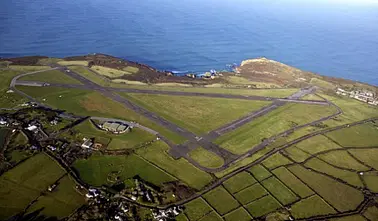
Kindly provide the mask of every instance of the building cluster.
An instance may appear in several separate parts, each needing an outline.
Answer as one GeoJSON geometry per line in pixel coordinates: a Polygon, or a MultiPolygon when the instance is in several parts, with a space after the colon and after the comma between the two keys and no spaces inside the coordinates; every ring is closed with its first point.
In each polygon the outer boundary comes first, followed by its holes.
{"type": "Polygon", "coordinates": [[[180,214],[182,212],[183,208],[179,206],[175,206],[170,208],[169,208],[165,210],[161,210],[153,211],[153,213],[152,213],[155,220],[160,221],[174,220],[174,218],[180,214]]]}
{"type": "Polygon", "coordinates": [[[378,105],[378,98],[376,94],[370,91],[362,90],[360,90],[348,91],[338,87],[336,93],[340,95],[347,96],[372,105],[378,105]]]}
{"type": "Polygon", "coordinates": [[[134,180],[135,184],[135,187],[129,195],[131,200],[136,201],[138,200],[144,202],[153,203],[157,203],[159,200],[159,195],[155,189],[149,186],[141,181],[137,179],[134,180]]]}
{"type": "Polygon", "coordinates": [[[128,132],[131,128],[132,127],[128,125],[120,122],[113,122],[107,121],[102,124],[99,124],[98,127],[103,130],[108,131],[115,134],[120,134],[128,132]]]}
{"type": "Polygon", "coordinates": [[[221,74],[218,74],[216,70],[213,69],[208,72],[202,73],[189,73],[185,71],[184,72],[180,71],[174,71],[167,73],[167,75],[172,76],[176,76],[181,77],[185,76],[191,78],[196,78],[211,79],[215,79],[216,76],[221,76],[221,74]]]}

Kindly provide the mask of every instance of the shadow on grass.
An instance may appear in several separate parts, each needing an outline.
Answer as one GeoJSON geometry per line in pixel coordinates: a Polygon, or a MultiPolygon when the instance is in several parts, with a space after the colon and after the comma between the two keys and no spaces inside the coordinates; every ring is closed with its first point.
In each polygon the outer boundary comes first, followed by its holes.
{"type": "Polygon", "coordinates": [[[58,221],[58,218],[56,217],[48,217],[44,215],[40,214],[43,209],[45,208],[41,208],[41,209],[35,211],[27,214],[21,213],[18,214],[14,216],[7,220],[10,221],[58,221]]]}

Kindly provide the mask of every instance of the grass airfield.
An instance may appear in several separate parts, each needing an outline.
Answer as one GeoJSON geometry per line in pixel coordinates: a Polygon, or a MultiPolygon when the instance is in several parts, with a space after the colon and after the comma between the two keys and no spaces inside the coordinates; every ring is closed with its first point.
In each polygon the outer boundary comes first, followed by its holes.
{"type": "MultiPolygon", "coordinates": [[[[215,220],[238,221],[291,216],[295,219],[307,219],[338,214],[349,214],[342,218],[332,218],[328,220],[374,220],[378,212],[377,197],[368,198],[378,192],[378,165],[376,161],[378,154],[378,126],[376,122],[370,122],[333,131],[311,137],[267,156],[270,151],[275,151],[284,144],[308,134],[378,116],[378,110],[355,100],[326,94],[320,95],[342,108],[343,114],[325,121],[319,126],[306,127],[280,138],[265,148],[232,164],[227,169],[212,173],[201,170],[185,158],[175,159],[169,153],[170,147],[162,141],[155,141],[143,148],[137,148],[142,144],[155,139],[157,137],[137,128],[128,134],[120,135],[113,135],[97,129],[90,121],[86,121],[73,128],[81,137],[94,137],[106,144],[106,150],[132,150],[131,154],[123,156],[113,156],[102,153],[95,153],[89,158],[76,161],[73,166],[83,181],[94,186],[111,186],[110,174],[116,172],[125,183],[136,175],[153,184],[162,187],[168,182],[178,181],[200,193],[199,197],[185,204],[185,210],[179,219],[192,221],[203,220],[215,220]],[[223,177],[222,183],[214,188],[206,188],[223,177]],[[358,206],[366,202],[370,204],[363,211],[358,206]],[[232,172],[241,168],[239,172],[229,176],[232,172]]],[[[37,154],[0,176],[0,198],[1,206],[0,219],[5,219],[23,210],[31,201],[38,199],[27,209],[31,212],[44,207],[42,213],[48,216],[64,217],[85,203],[82,195],[74,189],[75,183],[69,175],[45,154],[37,154]],[[42,195],[48,185],[59,180],[58,191],[42,195]],[[56,208],[64,208],[57,213],[56,208]]],[[[251,101],[217,98],[186,97],[162,95],[124,94],[122,96],[160,116],[198,135],[202,135],[271,103],[263,101],[251,101]]],[[[87,90],[46,87],[16,86],[22,91],[49,106],[84,116],[112,117],[130,121],[134,121],[157,131],[175,144],[183,144],[187,139],[150,120],[97,92],[87,90]]],[[[265,139],[297,126],[334,114],[336,107],[289,103],[276,110],[216,139],[215,143],[237,155],[242,155],[265,139]]],[[[267,89],[257,90],[212,88],[172,87],[151,85],[148,89],[210,93],[219,93],[281,97],[286,97],[299,89],[267,89]]],[[[223,158],[201,146],[198,146],[188,152],[188,156],[203,167],[216,169],[222,167],[224,162],[223,158]]],[[[54,71],[48,71],[19,80],[42,81],[54,83],[79,84],[77,81],[54,71]]],[[[72,66],[71,70],[76,70],[86,77],[103,86],[116,87],[143,88],[143,86],[112,83],[82,67],[72,66]]],[[[135,69],[126,69],[118,72],[104,68],[93,67],[101,76],[114,77],[138,73],[135,69]]],[[[0,100],[1,108],[22,102],[23,98],[13,94],[0,100]]],[[[16,71],[0,71],[7,78],[3,88],[9,85],[10,79],[20,73],[16,71]]],[[[31,68],[19,66],[13,68],[19,71],[41,70],[44,66],[31,68]]],[[[62,65],[86,65],[79,62],[60,61],[62,65]]],[[[302,99],[321,100],[319,96],[311,95],[302,99]]],[[[318,86],[330,85],[314,80],[318,86]]],[[[1,89],[4,95],[7,89],[1,89]]]]}

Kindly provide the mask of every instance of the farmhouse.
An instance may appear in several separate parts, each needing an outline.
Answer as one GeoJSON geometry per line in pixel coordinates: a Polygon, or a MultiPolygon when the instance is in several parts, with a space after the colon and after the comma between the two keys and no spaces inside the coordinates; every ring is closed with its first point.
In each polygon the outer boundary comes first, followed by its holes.
{"type": "Polygon", "coordinates": [[[83,148],[89,149],[92,148],[93,144],[93,141],[92,143],[91,139],[84,138],[83,141],[84,141],[82,145],[80,146],[83,148]]]}

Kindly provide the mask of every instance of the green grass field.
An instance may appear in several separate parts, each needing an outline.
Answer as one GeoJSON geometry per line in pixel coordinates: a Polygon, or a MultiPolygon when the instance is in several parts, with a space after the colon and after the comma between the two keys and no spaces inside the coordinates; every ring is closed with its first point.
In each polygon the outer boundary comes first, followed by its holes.
{"type": "Polygon", "coordinates": [[[245,172],[240,172],[242,173],[239,173],[227,180],[223,183],[224,186],[229,192],[234,193],[235,193],[257,182],[249,173],[245,172]]]}
{"type": "Polygon", "coordinates": [[[296,145],[297,148],[301,149],[306,152],[313,154],[324,151],[334,149],[339,149],[343,148],[341,147],[326,137],[322,135],[317,135],[317,136],[307,139],[297,144],[296,145]]]}
{"type": "Polygon", "coordinates": [[[199,220],[200,221],[223,221],[222,217],[220,217],[216,212],[212,212],[208,214],[199,220]]]}
{"type": "Polygon", "coordinates": [[[58,61],[57,63],[61,65],[66,66],[75,65],[88,66],[88,61],[80,60],[74,60],[72,61],[58,61]]]}
{"type": "Polygon", "coordinates": [[[258,183],[257,183],[241,191],[234,194],[235,198],[242,204],[245,205],[253,201],[266,195],[268,195],[268,193],[264,187],[258,183]]]}
{"type": "Polygon", "coordinates": [[[241,118],[249,113],[259,109],[264,106],[268,105],[271,102],[259,101],[252,101],[229,99],[219,98],[197,97],[176,96],[162,95],[139,94],[125,93],[120,94],[135,103],[155,113],[168,120],[199,135],[210,131],[216,129],[225,124],[241,118]]]}
{"type": "Polygon", "coordinates": [[[68,175],[64,176],[59,182],[59,184],[53,192],[48,192],[44,195],[39,198],[37,202],[33,203],[31,207],[28,210],[28,212],[32,212],[36,210],[43,209],[41,213],[42,214],[48,217],[52,217],[63,218],[69,215],[78,208],[82,205],[85,204],[85,200],[83,196],[77,192],[75,188],[76,184],[68,175]]]}
{"type": "Polygon", "coordinates": [[[185,205],[185,213],[189,219],[191,221],[199,220],[201,218],[212,211],[211,207],[201,198],[196,198],[198,199],[193,200],[186,204],[185,205]]]}
{"type": "Polygon", "coordinates": [[[343,114],[333,119],[323,122],[330,126],[334,126],[341,125],[361,120],[373,117],[378,117],[378,108],[356,100],[351,98],[343,97],[327,96],[329,95],[320,94],[328,100],[334,103],[338,106],[343,110],[343,114]]]}
{"type": "Polygon", "coordinates": [[[363,200],[364,198],[363,194],[356,189],[348,186],[344,184],[338,182],[330,178],[312,171],[310,171],[299,165],[289,167],[289,170],[310,187],[320,195],[326,202],[330,204],[340,211],[346,211],[355,209],[363,200]]]}
{"type": "Polygon", "coordinates": [[[263,139],[268,138],[276,134],[278,134],[295,126],[300,125],[317,120],[323,117],[331,115],[335,112],[335,108],[331,106],[326,107],[318,105],[292,104],[287,104],[283,106],[241,127],[218,138],[215,142],[224,148],[229,150],[234,153],[241,154],[252,148],[254,146],[262,142],[263,139]],[[252,133],[255,136],[251,136],[252,133]]]}
{"type": "Polygon", "coordinates": [[[325,100],[315,94],[307,94],[309,95],[305,95],[303,98],[302,96],[302,100],[314,100],[323,101],[325,100]]]}
{"type": "Polygon", "coordinates": [[[183,213],[181,213],[181,214],[176,217],[175,216],[176,221],[189,221],[185,214],[183,213]]]}
{"type": "Polygon", "coordinates": [[[368,165],[372,167],[376,170],[378,170],[378,163],[377,158],[378,160],[378,149],[350,149],[352,150],[348,150],[351,154],[361,161],[368,165]]]}
{"type": "Polygon", "coordinates": [[[290,172],[289,170],[284,167],[280,167],[272,171],[275,176],[288,187],[302,198],[307,197],[315,193],[307,186],[290,172]]]}
{"type": "Polygon", "coordinates": [[[281,206],[274,198],[269,195],[255,201],[250,203],[251,204],[246,205],[246,208],[253,217],[260,217],[276,210],[280,208],[281,206]]]}
{"type": "Polygon", "coordinates": [[[372,192],[377,193],[378,193],[378,184],[377,186],[378,180],[378,174],[375,170],[375,172],[368,172],[363,174],[363,180],[365,181],[366,185],[372,192]]]}
{"type": "Polygon", "coordinates": [[[260,181],[269,177],[273,175],[272,174],[260,164],[256,165],[248,169],[253,175],[256,179],[260,181]]]}
{"type": "Polygon", "coordinates": [[[280,181],[276,178],[274,176],[263,181],[262,184],[274,197],[280,201],[282,205],[286,205],[295,201],[298,200],[298,197],[288,188],[280,181]]]}
{"type": "Polygon", "coordinates": [[[201,147],[199,147],[189,153],[189,155],[192,159],[196,161],[202,166],[209,168],[217,168],[221,167],[224,163],[224,160],[216,154],[205,149],[201,147]]]}
{"type": "Polygon", "coordinates": [[[100,74],[110,78],[119,78],[125,75],[129,75],[133,73],[131,73],[126,71],[110,68],[101,66],[93,66],[90,68],[100,74]]]}
{"type": "Polygon", "coordinates": [[[296,146],[292,146],[288,148],[287,148],[284,150],[294,161],[299,163],[304,161],[311,156],[311,155],[296,147],[296,146]]]}
{"type": "Polygon", "coordinates": [[[320,215],[324,215],[333,214],[337,212],[329,205],[321,199],[318,195],[315,195],[308,198],[302,200],[296,203],[291,206],[291,214],[292,214],[294,218],[298,219],[303,218],[307,218],[320,215]]]}
{"type": "Polygon", "coordinates": [[[25,159],[31,156],[31,154],[29,152],[25,151],[17,150],[13,150],[15,151],[12,151],[10,155],[11,157],[10,162],[11,160],[11,162],[16,164],[25,159]]]}
{"type": "Polygon", "coordinates": [[[115,118],[131,121],[135,121],[145,126],[155,130],[175,143],[181,143],[185,141],[185,139],[177,134],[153,122],[141,115],[129,109],[120,103],[114,101],[104,96],[99,93],[76,89],[68,89],[52,87],[32,87],[18,86],[18,88],[29,95],[36,98],[46,104],[58,109],[65,110],[68,112],[84,116],[93,116],[115,118]],[[42,101],[42,99],[46,99],[46,101],[42,101]]]}
{"type": "Polygon", "coordinates": [[[5,93],[8,91],[10,83],[13,77],[14,77],[20,74],[20,72],[11,70],[0,70],[0,79],[1,77],[0,86],[0,108],[10,108],[22,103],[27,100],[26,99],[19,95],[15,93],[5,93]]]}
{"type": "Polygon", "coordinates": [[[378,126],[371,124],[373,123],[369,123],[367,124],[359,125],[348,128],[327,133],[327,136],[334,140],[343,146],[354,147],[361,147],[378,146],[378,126]]]}
{"type": "Polygon", "coordinates": [[[103,138],[110,141],[108,149],[112,150],[119,149],[127,149],[137,147],[145,143],[156,139],[156,136],[138,128],[133,128],[132,131],[122,134],[114,134],[109,132],[103,131],[97,128],[88,120],[74,127],[75,131],[79,131],[84,137],[90,138],[94,137],[96,142],[98,142],[99,138],[103,138]]]}
{"type": "Polygon", "coordinates": [[[223,215],[239,207],[239,203],[221,186],[214,189],[207,193],[203,196],[206,200],[219,214],[223,215]]]}
{"type": "Polygon", "coordinates": [[[212,177],[207,173],[197,168],[190,163],[186,160],[182,158],[177,160],[173,159],[167,152],[169,148],[165,143],[161,142],[154,142],[152,145],[146,148],[139,149],[136,151],[138,155],[142,156],[145,159],[163,169],[174,176],[181,180],[187,184],[191,187],[198,189],[200,189],[212,181],[212,177]]]}
{"type": "Polygon", "coordinates": [[[346,170],[342,170],[332,166],[316,158],[312,158],[314,159],[309,160],[305,165],[317,171],[322,172],[345,181],[346,182],[354,186],[359,187],[363,187],[363,184],[358,175],[356,172],[351,172],[346,170]]]}
{"type": "MultiPolygon", "coordinates": [[[[38,197],[42,192],[46,191],[47,187],[64,175],[65,171],[55,162],[46,155],[44,154],[39,154],[30,158],[4,174],[0,178],[0,219],[6,219],[15,214],[24,210],[28,204],[38,197]]],[[[52,209],[55,205],[51,205],[52,209]]]]}
{"type": "Polygon", "coordinates": [[[329,220],[334,221],[366,221],[366,220],[363,216],[359,215],[350,215],[352,216],[347,216],[339,218],[331,219],[329,220]]]}
{"type": "Polygon", "coordinates": [[[79,172],[81,178],[86,182],[93,186],[110,185],[114,184],[112,179],[108,180],[114,174],[120,178],[120,180],[126,180],[135,176],[138,175],[143,179],[156,185],[161,186],[163,183],[173,181],[176,179],[158,168],[139,157],[135,155],[123,156],[111,156],[107,155],[93,154],[90,158],[77,160],[74,164],[74,168],[79,172]]]}
{"type": "Polygon", "coordinates": [[[63,71],[55,70],[51,70],[47,71],[31,75],[28,75],[20,78],[19,80],[28,81],[35,81],[42,82],[55,83],[74,84],[81,84],[81,82],[75,79],[70,77],[62,72],[63,71]]]}
{"type": "Polygon", "coordinates": [[[276,153],[270,157],[262,162],[262,164],[266,167],[270,169],[276,168],[280,166],[289,164],[294,163],[287,158],[281,154],[280,153],[276,153]]]}
{"type": "Polygon", "coordinates": [[[336,166],[354,170],[358,171],[362,171],[369,170],[369,168],[360,163],[351,156],[349,155],[347,151],[339,150],[341,151],[334,151],[324,154],[318,156],[318,158],[319,158],[331,164],[336,166]]]}
{"type": "Polygon", "coordinates": [[[10,65],[9,68],[17,71],[26,72],[32,72],[37,71],[50,69],[52,67],[46,66],[34,66],[18,65],[10,65]]]}
{"type": "Polygon", "coordinates": [[[366,217],[368,220],[373,221],[378,221],[378,207],[376,206],[372,206],[370,207],[363,213],[364,217],[366,217]]]}
{"type": "Polygon", "coordinates": [[[224,216],[225,221],[251,221],[252,219],[252,218],[249,214],[244,208],[241,207],[229,213],[224,216]]]}

